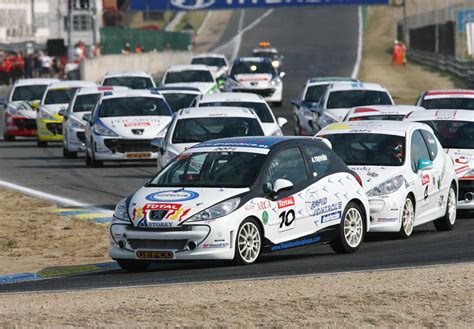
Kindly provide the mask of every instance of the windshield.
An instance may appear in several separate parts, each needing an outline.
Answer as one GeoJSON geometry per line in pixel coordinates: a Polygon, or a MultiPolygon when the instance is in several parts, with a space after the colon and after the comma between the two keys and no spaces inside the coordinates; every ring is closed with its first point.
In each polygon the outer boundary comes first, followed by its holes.
{"type": "Polygon", "coordinates": [[[48,85],[31,85],[29,86],[21,86],[15,87],[12,97],[12,101],[28,101],[41,100],[44,93],[48,85]]]}
{"type": "Polygon", "coordinates": [[[253,182],[258,174],[266,156],[261,154],[254,153],[234,152],[205,152],[199,153],[184,154],[179,156],[168,166],[155,177],[147,186],[198,187],[216,187],[241,188],[250,186],[253,182]]]}
{"type": "Polygon", "coordinates": [[[254,51],[253,54],[254,57],[271,58],[269,59],[275,60],[279,60],[279,56],[278,53],[267,51],[254,51]]]}
{"type": "Polygon", "coordinates": [[[109,78],[105,78],[102,85],[105,86],[120,86],[127,87],[131,89],[146,89],[154,87],[153,83],[151,79],[147,77],[113,77],[109,78]]]}
{"type": "Polygon", "coordinates": [[[474,98],[437,98],[435,99],[424,99],[420,105],[426,109],[457,109],[474,110],[474,98]]]}
{"type": "Polygon", "coordinates": [[[167,104],[163,99],[154,97],[121,97],[119,98],[112,98],[103,100],[100,106],[100,110],[99,117],[115,117],[138,116],[171,116],[169,108],[167,104]]]}
{"type": "Polygon", "coordinates": [[[219,67],[223,67],[227,65],[226,61],[222,58],[210,57],[202,57],[200,58],[193,58],[191,62],[191,64],[194,64],[219,67]]]}
{"type": "Polygon", "coordinates": [[[340,134],[325,135],[324,137],[331,141],[333,147],[333,151],[348,165],[383,166],[400,166],[404,163],[405,157],[405,137],[401,136],[381,134],[366,134],[344,133],[340,134]]]}
{"type": "Polygon", "coordinates": [[[78,87],[74,88],[62,89],[54,89],[48,90],[45,100],[44,104],[46,105],[61,104],[65,104],[69,103],[72,99],[78,87]]]}
{"type": "Polygon", "coordinates": [[[179,119],[173,132],[172,143],[176,144],[181,143],[196,143],[216,139],[230,137],[257,136],[264,136],[263,132],[257,120],[252,118],[232,117],[225,117],[211,118],[208,117],[204,118],[179,119]]]}
{"type": "Polygon", "coordinates": [[[76,97],[73,108],[73,112],[91,112],[95,107],[100,96],[100,93],[98,93],[94,94],[80,95],[76,97]]]}
{"type": "Polygon", "coordinates": [[[188,70],[184,71],[173,71],[166,73],[165,84],[176,83],[184,83],[203,82],[207,82],[211,83],[214,82],[212,75],[209,71],[201,70],[188,70]]]}
{"type": "Polygon", "coordinates": [[[387,93],[379,91],[359,90],[346,90],[342,91],[334,91],[330,93],[327,104],[326,109],[344,108],[348,108],[371,105],[393,105],[391,100],[387,93]]]}
{"type": "Polygon", "coordinates": [[[162,93],[163,96],[166,100],[174,113],[184,108],[190,107],[191,103],[199,96],[195,94],[175,93],[162,93]]]}
{"type": "Polygon", "coordinates": [[[433,130],[436,136],[444,149],[450,148],[467,149],[474,149],[474,122],[462,121],[439,121],[425,121],[422,122],[430,126],[433,130]]]}
{"type": "Polygon", "coordinates": [[[364,121],[379,120],[383,120],[402,121],[405,117],[405,115],[371,115],[373,116],[369,116],[357,117],[349,118],[349,121],[364,121]]]}
{"type": "Polygon", "coordinates": [[[270,62],[266,61],[253,61],[255,62],[247,61],[243,62],[237,62],[232,65],[231,75],[248,74],[270,74],[276,77],[276,71],[270,62]]]}
{"type": "Polygon", "coordinates": [[[319,102],[322,96],[326,90],[328,86],[328,84],[320,84],[322,85],[309,86],[304,97],[304,101],[313,102],[319,102]]]}
{"type": "Polygon", "coordinates": [[[210,107],[214,106],[235,107],[240,107],[249,108],[253,109],[259,118],[261,122],[266,123],[273,123],[274,121],[269,109],[265,103],[246,102],[242,101],[230,101],[228,102],[224,101],[222,102],[218,102],[200,103],[198,107],[210,107]]]}

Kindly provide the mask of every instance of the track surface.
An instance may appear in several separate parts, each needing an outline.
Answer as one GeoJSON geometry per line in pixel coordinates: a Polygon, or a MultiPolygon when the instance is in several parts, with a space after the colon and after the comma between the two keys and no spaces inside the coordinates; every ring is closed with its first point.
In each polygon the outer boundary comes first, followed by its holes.
{"type": "MultiPolygon", "coordinates": [[[[451,232],[436,232],[430,223],[416,229],[413,237],[408,240],[398,240],[383,236],[372,236],[355,255],[335,255],[328,246],[307,247],[263,256],[260,262],[251,266],[231,267],[226,264],[211,262],[189,263],[159,263],[147,273],[129,274],[118,270],[98,273],[15,284],[0,285],[0,292],[75,289],[139,285],[146,285],[217,280],[226,280],[356,270],[364,270],[457,262],[474,261],[474,222],[467,218],[458,220],[455,230],[451,232]]],[[[260,41],[269,41],[285,55],[283,71],[288,73],[284,80],[284,107],[274,109],[275,114],[289,119],[290,123],[285,129],[285,133],[291,133],[293,129],[289,100],[297,96],[307,78],[312,76],[341,75],[351,75],[356,57],[358,20],[356,7],[314,8],[276,10],[243,36],[239,55],[249,55],[254,46],[260,41]]],[[[132,193],[150,178],[155,172],[155,163],[107,164],[105,168],[85,168],[83,157],[73,161],[63,159],[60,147],[38,149],[34,140],[10,143],[0,142],[0,179],[103,207],[112,208],[119,199],[132,193]]],[[[237,33],[241,12],[237,11],[233,15],[219,44],[224,44],[237,33]]],[[[264,10],[245,11],[243,28],[262,15],[264,10]]]]}

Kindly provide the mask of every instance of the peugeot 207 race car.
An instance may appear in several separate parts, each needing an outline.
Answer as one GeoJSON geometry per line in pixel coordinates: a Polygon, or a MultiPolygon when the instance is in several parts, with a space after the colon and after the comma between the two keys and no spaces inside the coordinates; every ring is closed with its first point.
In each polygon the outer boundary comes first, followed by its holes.
{"type": "Polygon", "coordinates": [[[161,169],[182,152],[198,143],[214,139],[229,137],[260,136],[264,136],[263,126],[255,112],[250,109],[234,107],[212,107],[196,108],[181,109],[175,116],[164,138],[157,138],[152,145],[156,146],[160,151],[157,163],[158,169],[161,169]]]}
{"type": "Polygon", "coordinates": [[[428,110],[451,109],[455,109],[474,110],[474,90],[429,90],[422,93],[417,100],[416,105],[424,107],[428,110]]]}
{"type": "Polygon", "coordinates": [[[156,159],[157,151],[152,148],[151,142],[155,137],[164,136],[172,117],[172,112],[163,96],[152,90],[130,90],[126,91],[119,91],[105,92],[100,98],[92,114],[86,113],[83,118],[88,122],[85,129],[86,164],[95,167],[102,166],[104,160],[123,160],[156,159]]]}
{"type": "Polygon", "coordinates": [[[283,136],[281,129],[288,121],[282,117],[275,118],[275,117],[270,107],[262,96],[250,93],[215,93],[217,94],[204,95],[199,99],[197,101],[196,107],[226,106],[250,108],[256,113],[262,123],[263,129],[266,136],[274,135],[275,136],[283,136]]]}
{"type": "Polygon", "coordinates": [[[142,188],[117,204],[110,229],[110,256],[125,270],[143,270],[154,260],[233,260],[239,264],[250,264],[256,261],[262,252],[275,251],[329,241],[335,252],[348,253],[356,251],[362,243],[366,230],[370,227],[368,201],[354,173],[320,140],[308,138],[270,137],[249,137],[220,139],[201,143],[185,151],[142,188]]]}
{"type": "Polygon", "coordinates": [[[412,234],[414,227],[432,221],[438,230],[451,230],[455,224],[458,186],[452,159],[442,149],[441,145],[429,127],[425,124],[394,121],[358,121],[333,124],[320,131],[318,135],[331,141],[334,151],[348,166],[362,177],[364,188],[369,199],[371,222],[369,232],[399,232],[399,237],[406,238],[412,234]]]}
{"type": "Polygon", "coordinates": [[[474,112],[469,110],[438,110],[436,111],[426,111],[413,113],[406,118],[407,121],[413,121],[422,122],[430,126],[447,154],[453,159],[456,173],[459,181],[458,209],[463,210],[474,209],[474,112]]]}
{"type": "Polygon", "coordinates": [[[217,54],[197,54],[192,57],[191,62],[192,65],[204,65],[208,67],[213,73],[216,79],[220,78],[226,75],[229,67],[229,64],[225,55],[217,54]]]}
{"type": "Polygon", "coordinates": [[[329,85],[341,82],[349,82],[358,83],[359,80],[346,77],[320,77],[308,79],[299,99],[291,100],[291,103],[294,105],[293,110],[293,114],[295,125],[295,135],[304,135],[313,136],[319,129],[318,127],[314,127],[313,123],[318,115],[318,106],[320,99],[329,85]]]}
{"type": "Polygon", "coordinates": [[[64,121],[62,126],[63,142],[63,156],[67,158],[73,158],[77,157],[77,152],[85,151],[85,126],[87,123],[82,117],[87,113],[91,113],[95,107],[102,93],[107,91],[120,90],[127,90],[130,88],[124,87],[116,87],[105,87],[83,88],[78,89],[68,107],[67,110],[60,110],[59,114],[64,116],[64,121]]]}
{"type": "Polygon", "coordinates": [[[272,62],[273,67],[277,68],[275,69],[281,70],[281,69],[283,62],[283,56],[279,53],[277,49],[270,46],[272,45],[268,42],[260,42],[258,48],[253,49],[252,56],[253,57],[269,58],[272,62]]]}
{"type": "Polygon", "coordinates": [[[251,57],[246,57],[234,60],[224,86],[224,91],[231,92],[246,92],[259,94],[267,101],[281,106],[282,98],[283,84],[282,79],[286,74],[283,72],[278,72],[272,65],[271,60],[267,58],[251,57]]]}
{"type": "Polygon", "coordinates": [[[59,80],[55,79],[19,79],[13,86],[8,96],[6,107],[4,114],[3,127],[4,141],[10,141],[14,140],[16,136],[36,136],[37,134],[36,124],[37,108],[48,85],[59,80]]]}
{"type": "Polygon", "coordinates": [[[149,73],[142,71],[126,71],[122,72],[110,72],[106,74],[102,81],[101,86],[119,86],[126,87],[132,89],[147,89],[156,87],[155,83],[152,77],[149,73]]]}
{"type": "Polygon", "coordinates": [[[220,90],[212,71],[206,65],[175,65],[168,68],[162,80],[162,87],[191,87],[198,88],[201,92],[203,94],[219,92],[220,90]]]}
{"type": "Polygon", "coordinates": [[[202,95],[201,91],[197,88],[189,87],[163,87],[159,88],[154,88],[151,90],[155,90],[161,94],[165,98],[171,109],[174,113],[184,108],[191,107],[193,103],[198,97],[202,95]]]}
{"type": "Polygon", "coordinates": [[[40,147],[46,147],[49,142],[61,142],[63,139],[62,130],[63,116],[59,114],[59,110],[66,110],[77,89],[87,87],[94,87],[98,86],[95,82],[78,80],[73,80],[71,81],[63,81],[54,83],[49,85],[44,95],[39,108],[36,121],[37,123],[37,145],[40,147]]]}
{"type": "Polygon", "coordinates": [[[402,121],[406,116],[415,111],[420,111],[426,110],[422,107],[409,105],[381,105],[377,106],[369,106],[357,107],[350,110],[345,117],[343,121],[358,121],[379,120],[383,120],[402,121]]]}

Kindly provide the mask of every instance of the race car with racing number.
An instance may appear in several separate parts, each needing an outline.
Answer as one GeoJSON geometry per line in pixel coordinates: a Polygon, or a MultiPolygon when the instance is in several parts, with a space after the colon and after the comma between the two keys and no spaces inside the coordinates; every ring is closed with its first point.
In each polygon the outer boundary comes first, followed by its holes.
{"type": "Polygon", "coordinates": [[[428,110],[452,109],[457,110],[474,110],[474,90],[460,89],[454,89],[450,90],[430,90],[422,92],[417,101],[415,105],[421,106],[428,110]]]}
{"type": "Polygon", "coordinates": [[[165,73],[162,80],[162,87],[191,87],[198,88],[202,94],[215,93],[220,91],[218,83],[211,69],[204,65],[174,65],[169,67],[165,73]]]}
{"type": "Polygon", "coordinates": [[[258,48],[253,49],[252,53],[252,57],[254,57],[269,58],[272,62],[272,66],[277,69],[281,70],[283,63],[284,56],[280,54],[278,50],[276,48],[272,47],[270,43],[268,42],[260,42],[258,48]]]}
{"type": "Polygon", "coordinates": [[[379,105],[377,106],[367,106],[357,107],[350,110],[344,118],[343,121],[357,121],[380,120],[384,120],[401,121],[410,114],[415,111],[420,111],[426,110],[422,107],[410,105],[379,105]]]}
{"type": "Polygon", "coordinates": [[[397,232],[401,238],[407,238],[412,234],[414,227],[433,221],[437,230],[450,230],[455,226],[456,215],[458,184],[453,162],[445,152],[429,126],[421,123],[398,121],[353,121],[329,125],[318,133],[317,136],[326,138],[332,143],[334,152],[353,170],[361,176],[369,200],[371,221],[370,232],[397,232]]]}
{"type": "Polygon", "coordinates": [[[437,110],[431,111],[416,112],[409,115],[405,120],[410,121],[423,122],[432,128],[436,136],[447,154],[453,159],[456,173],[459,181],[458,210],[474,210],[474,113],[470,110],[437,110]]]}
{"type": "Polygon", "coordinates": [[[321,243],[329,243],[337,253],[354,253],[360,246],[371,224],[368,217],[369,205],[360,183],[360,178],[344,164],[324,142],[316,138],[274,137],[249,137],[220,139],[201,143],[185,151],[140,189],[117,204],[110,228],[110,256],[124,269],[130,271],[145,270],[153,261],[176,260],[232,260],[238,264],[253,264],[262,253],[321,243]]]}
{"type": "Polygon", "coordinates": [[[132,89],[147,89],[156,87],[155,81],[150,74],[144,71],[124,71],[122,72],[108,72],[104,77],[102,81],[101,86],[117,86],[126,87],[132,89]]]}

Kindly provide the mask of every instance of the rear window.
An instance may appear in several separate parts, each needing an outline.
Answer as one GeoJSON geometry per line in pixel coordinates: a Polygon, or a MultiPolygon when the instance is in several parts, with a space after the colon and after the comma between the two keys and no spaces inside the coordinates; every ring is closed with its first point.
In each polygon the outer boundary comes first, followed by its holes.
{"type": "Polygon", "coordinates": [[[344,90],[342,91],[334,91],[330,93],[327,103],[326,107],[327,109],[344,108],[348,108],[371,105],[393,105],[393,104],[389,96],[386,92],[379,91],[363,90],[344,90]]]}
{"type": "Polygon", "coordinates": [[[191,64],[199,64],[208,66],[223,67],[227,65],[226,61],[222,58],[208,57],[203,57],[201,58],[193,58],[191,62],[191,64]]]}
{"type": "Polygon", "coordinates": [[[253,109],[259,118],[262,123],[273,123],[274,121],[269,109],[265,103],[247,102],[239,101],[223,102],[218,102],[200,103],[198,107],[224,106],[225,107],[240,107],[249,108],[253,109]]]}
{"type": "Polygon", "coordinates": [[[474,98],[438,98],[434,99],[425,99],[421,102],[421,106],[427,109],[455,109],[474,110],[474,98]]]}
{"type": "Polygon", "coordinates": [[[133,89],[146,89],[154,87],[153,83],[151,79],[147,77],[110,77],[103,80],[103,86],[120,86],[127,87],[133,89]]]}
{"type": "Polygon", "coordinates": [[[402,121],[405,117],[405,115],[374,115],[370,116],[356,117],[349,118],[349,121],[366,121],[379,120],[383,120],[402,121]]]}
{"type": "Polygon", "coordinates": [[[199,96],[195,94],[177,93],[162,93],[163,96],[166,100],[170,106],[173,112],[176,112],[184,108],[190,107],[192,103],[192,102],[199,96]]]}
{"type": "Polygon", "coordinates": [[[210,82],[208,83],[214,82],[212,75],[209,71],[201,70],[186,70],[184,71],[173,71],[166,73],[165,84],[178,83],[183,83],[204,82],[210,82]]]}

